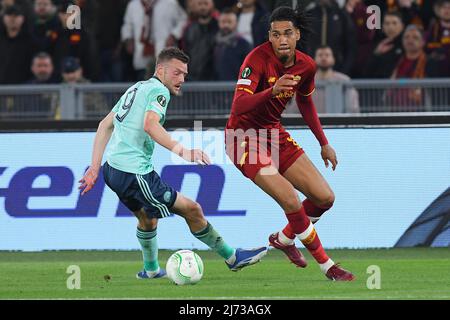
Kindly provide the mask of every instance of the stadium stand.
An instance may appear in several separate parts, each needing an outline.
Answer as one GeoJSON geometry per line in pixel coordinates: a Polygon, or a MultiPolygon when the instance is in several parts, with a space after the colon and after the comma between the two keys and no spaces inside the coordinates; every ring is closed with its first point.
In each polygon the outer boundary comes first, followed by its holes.
{"type": "MultiPolygon", "coordinates": [[[[164,1],[152,0],[1,0],[0,6],[0,119],[99,119],[110,110],[123,89],[131,82],[147,79],[154,71],[154,57],[163,47],[175,45],[185,49],[191,55],[190,76],[181,96],[173,99],[169,113],[172,117],[221,116],[229,114],[234,85],[233,73],[237,79],[236,71],[224,75],[228,63],[234,71],[246,54],[229,54],[237,44],[243,53],[265,40],[267,13],[281,5],[299,5],[306,10],[317,28],[309,40],[309,47],[299,47],[314,57],[317,48],[327,46],[331,48],[334,58],[333,75],[326,76],[318,68],[316,101],[322,114],[411,112],[450,112],[450,0],[411,1],[381,0],[301,0],[297,1],[253,0],[177,0],[164,1]],[[381,10],[381,30],[368,30],[364,24],[368,17],[367,6],[378,5],[381,10]],[[229,13],[232,19],[238,18],[232,29],[218,25],[221,12],[229,13]],[[63,72],[67,61],[77,61],[79,66],[71,72],[63,72]],[[79,18],[81,29],[69,28],[79,18]],[[73,5],[80,7],[81,16],[73,9],[73,5]]],[[[285,114],[295,113],[291,107],[285,114]]]]}

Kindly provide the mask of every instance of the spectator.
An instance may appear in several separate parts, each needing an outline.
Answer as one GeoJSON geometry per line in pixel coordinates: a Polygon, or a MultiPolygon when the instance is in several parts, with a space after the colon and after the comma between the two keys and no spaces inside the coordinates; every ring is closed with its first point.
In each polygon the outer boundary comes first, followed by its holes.
{"type": "Polygon", "coordinates": [[[62,26],[57,14],[57,10],[55,6],[51,0],[35,0],[34,5],[34,10],[35,18],[33,30],[33,35],[38,46],[39,51],[47,52],[53,56],[55,51],[55,47],[58,40],[59,40],[60,34],[62,30],[62,26]]]}
{"type": "MultiPolygon", "coordinates": [[[[427,59],[424,49],[425,45],[424,37],[422,29],[416,25],[409,25],[404,32],[402,40],[404,50],[404,54],[400,59],[391,77],[393,79],[422,79],[426,77],[427,59]]],[[[423,111],[426,104],[426,96],[424,90],[420,88],[402,88],[400,89],[392,89],[387,91],[385,96],[386,98],[385,104],[392,107],[389,111],[423,111]]]]}
{"type": "Polygon", "coordinates": [[[404,55],[400,59],[392,75],[392,79],[407,78],[424,78],[425,74],[427,58],[424,49],[425,42],[424,41],[422,29],[414,25],[409,25],[406,29],[403,35],[402,42],[404,50],[404,55]]]}
{"type": "MultiPolygon", "coordinates": [[[[186,0],[186,6],[185,10],[187,14],[188,18],[188,23],[190,23],[197,20],[198,16],[198,10],[199,12],[198,6],[198,2],[195,0],[186,0]]],[[[219,3],[220,6],[220,2],[216,1],[213,1],[213,5],[214,9],[213,9],[211,14],[213,18],[218,19],[220,12],[214,4],[219,3]]],[[[232,5],[236,4],[238,0],[234,0],[232,5]]],[[[183,0],[178,0],[181,1],[183,0]]],[[[231,6],[226,6],[229,7],[231,6]]]]}
{"type": "Polygon", "coordinates": [[[335,69],[341,73],[350,74],[355,59],[356,47],[356,39],[355,30],[351,18],[346,11],[340,8],[335,0],[316,0],[306,9],[311,18],[311,29],[315,31],[308,39],[308,46],[306,50],[309,55],[313,57],[318,47],[326,45],[332,49],[336,60],[336,64],[335,69]]]}
{"type": "Polygon", "coordinates": [[[31,0],[0,0],[0,16],[1,16],[5,13],[6,8],[14,5],[20,9],[20,10],[23,14],[27,23],[30,32],[31,30],[31,25],[29,22],[33,20],[33,6],[31,2],[31,0]]]}
{"type": "Polygon", "coordinates": [[[162,1],[157,1],[154,8],[153,12],[152,25],[153,37],[155,44],[155,56],[158,56],[161,51],[166,47],[172,46],[176,46],[179,40],[181,39],[183,31],[187,23],[187,16],[184,10],[176,0],[166,0],[162,1]]]}
{"type": "MultiPolygon", "coordinates": [[[[65,57],[62,62],[62,68],[61,66],[63,83],[66,84],[86,84],[91,82],[83,76],[83,70],[80,63],[79,59],[74,57],[65,57]]],[[[93,92],[94,93],[87,93],[83,94],[83,99],[84,113],[87,115],[94,115],[98,116],[103,115],[107,112],[107,106],[106,102],[104,98],[101,94],[93,92]]],[[[57,105],[55,113],[55,119],[57,120],[61,119],[61,109],[59,105],[57,105]]]]}
{"type": "Polygon", "coordinates": [[[155,56],[154,45],[152,42],[150,26],[152,25],[150,20],[152,16],[152,12],[155,0],[131,0],[128,5],[125,12],[124,23],[121,30],[121,38],[125,45],[126,50],[129,55],[133,56],[133,65],[135,73],[135,80],[141,80],[145,79],[148,65],[154,62],[155,56]]]}
{"type": "MultiPolygon", "coordinates": [[[[335,64],[335,60],[332,49],[328,46],[318,47],[315,56],[315,61],[318,68],[315,77],[315,81],[330,81],[347,82],[351,80],[347,75],[333,70],[335,64]]],[[[337,112],[358,113],[359,109],[358,92],[353,88],[349,88],[346,92],[346,99],[347,105],[344,106],[344,110],[337,110],[337,112]]],[[[318,90],[313,96],[313,100],[319,113],[325,113],[333,110],[326,110],[325,90],[318,90]]]]}
{"type": "Polygon", "coordinates": [[[3,15],[5,11],[6,8],[14,5],[15,4],[15,0],[1,0],[0,3],[0,15],[3,15]]]}
{"type": "Polygon", "coordinates": [[[34,56],[31,66],[31,70],[33,75],[32,79],[27,82],[30,84],[52,84],[60,82],[59,77],[55,76],[54,69],[54,65],[52,59],[50,55],[44,52],[40,52],[34,56]]]}
{"type": "Polygon", "coordinates": [[[437,19],[431,23],[426,36],[426,51],[429,55],[429,76],[442,77],[450,77],[450,0],[438,0],[436,4],[436,11],[437,19]]]}
{"type": "Polygon", "coordinates": [[[420,10],[421,16],[425,29],[427,29],[434,18],[435,16],[435,8],[434,10],[435,5],[438,0],[420,0],[420,10]]]}
{"type": "Polygon", "coordinates": [[[82,68],[78,58],[72,57],[68,56],[70,57],[65,57],[62,61],[62,65],[61,70],[62,74],[62,82],[68,84],[89,83],[90,81],[84,77],[82,68]]]}
{"type": "Polygon", "coordinates": [[[363,68],[361,68],[366,62],[371,54],[373,47],[372,43],[376,35],[375,30],[371,30],[367,28],[366,22],[370,16],[367,12],[367,7],[362,0],[347,0],[346,2],[345,9],[352,19],[354,23],[354,26],[356,31],[357,51],[354,64],[351,73],[352,78],[363,78],[363,68]]]}
{"type": "Polygon", "coordinates": [[[387,12],[398,12],[401,14],[404,25],[415,24],[420,26],[424,26],[421,14],[421,9],[423,5],[423,2],[430,2],[434,0],[385,0],[372,0],[368,3],[379,6],[381,8],[383,15],[387,12]]]}
{"type": "Polygon", "coordinates": [[[423,27],[424,25],[421,17],[419,4],[412,0],[396,0],[394,5],[390,9],[390,11],[399,11],[403,17],[403,21],[405,25],[414,24],[418,25],[423,27]]]}
{"type": "Polygon", "coordinates": [[[60,22],[63,27],[60,33],[59,38],[55,46],[55,50],[53,56],[57,74],[61,72],[60,66],[64,57],[69,56],[77,57],[81,62],[84,71],[87,77],[92,80],[97,80],[99,72],[97,63],[98,59],[96,45],[92,40],[94,39],[82,28],[81,29],[73,28],[69,28],[69,20],[71,15],[67,13],[67,7],[73,4],[71,1],[64,1],[58,8],[60,22]]]}
{"type": "MultiPolygon", "coordinates": [[[[427,77],[450,77],[450,0],[438,0],[435,4],[435,10],[437,19],[431,23],[426,37],[427,43],[426,50],[429,54],[427,64],[427,77]]],[[[435,88],[427,90],[432,99],[433,111],[439,111],[446,110],[450,103],[450,90],[442,88],[435,88]]]]}
{"type": "Polygon", "coordinates": [[[314,1],[315,0],[263,0],[264,5],[266,9],[270,12],[271,12],[277,8],[283,6],[287,6],[293,8],[295,8],[300,5],[303,8],[307,7],[310,3],[314,1]]]}
{"type": "Polygon", "coordinates": [[[191,22],[196,20],[196,11],[197,13],[198,9],[196,9],[196,0],[186,0],[185,3],[185,10],[187,14],[188,18],[188,22],[191,23],[191,22]]]}
{"type": "Polygon", "coordinates": [[[186,53],[190,56],[189,71],[188,79],[192,81],[205,81],[214,80],[214,56],[215,38],[219,29],[217,20],[212,16],[214,9],[214,5],[212,0],[194,0],[194,7],[197,11],[194,13],[197,19],[189,24],[185,30],[182,41],[182,47],[186,53]]]}
{"type": "MultiPolygon", "coordinates": [[[[271,12],[275,9],[281,6],[287,6],[293,8],[297,8],[299,5],[301,8],[305,8],[315,1],[316,0],[263,0],[261,1],[266,9],[271,12]]],[[[346,0],[335,0],[338,5],[340,8],[344,8],[346,3],[346,0]]],[[[372,2],[368,0],[363,1],[369,3],[368,5],[372,2]]]]}
{"type": "Polygon", "coordinates": [[[227,9],[233,7],[239,1],[237,0],[214,0],[215,8],[221,12],[225,9],[227,9]]]}
{"type": "MultiPolygon", "coordinates": [[[[21,117],[25,114],[29,118],[44,118],[46,119],[53,118],[54,114],[54,107],[59,99],[57,92],[33,92],[30,94],[15,95],[7,99],[5,104],[0,104],[1,112],[6,112],[8,118],[21,117]]],[[[42,52],[35,55],[31,63],[31,70],[34,77],[26,83],[36,85],[53,84],[58,82],[56,77],[53,74],[53,63],[50,55],[44,52],[42,52]]],[[[28,70],[30,67],[28,64],[28,70]]]]}
{"type": "Polygon", "coordinates": [[[121,58],[121,47],[120,34],[124,15],[128,0],[97,0],[98,6],[102,9],[97,11],[96,24],[95,28],[96,32],[95,36],[99,54],[100,64],[100,82],[118,82],[123,80],[123,71],[122,73],[123,64],[121,58]]]}
{"type": "Polygon", "coordinates": [[[240,67],[246,56],[251,50],[251,45],[242,37],[237,32],[237,15],[230,9],[225,9],[221,14],[219,18],[219,27],[220,29],[216,37],[216,44],[214,56],[214,65],[216,69],[216,79],[222,81],[232,81],[237,80],[240,67]]]}
{"type": "Polygon", "coordinates": [[[16,6],[10,6],[6,8],[2,17],[2,25],[0,28],[0,84],[17,84],[26,82],[30,77],[30,70],[29,68],[35,49],[34,43],[25,25],[25,18],[23,12],[16,6]]]}
{"type": "Polygon", "coordinates": [[[237,30],[239,34],[243,37],[254,47],[258,46],[267,40],[268,30],[268,13],[257,0],[239,0],[237,6],[239,8],[238,17],[238,23],[237,30]]]}
{"type": "Polygon", "coordinates": [[[371,56],[368,60],[365,73],[366,77],[373,78],[389,78],[392,74],[399,60],[403,53],[402,38],[404,27],[400,13],[394,12],[390,12],[384,16],[382,28],[385,38],[377,43],[371,56]]]}
{"type": "MultiPolygon", "coordinates": [[[[55,114],[55,107],[59,99],[57,93],[44,93],[40,94],[36,94],[33,98],[33,102],[31,104],[28,96],[21,96],[16,99],[15,105],[16,109],[21,109],[29,116],[35,113],[37,117],[53,118],[55,114]]],[[[33,59],[31,67],[33,78],[27,83],[37,85],[55,84],[60,82],[59,76],[56,76],[54,72],[54,67],[51,56],[44,52],[39,52],[33,59]]]]}

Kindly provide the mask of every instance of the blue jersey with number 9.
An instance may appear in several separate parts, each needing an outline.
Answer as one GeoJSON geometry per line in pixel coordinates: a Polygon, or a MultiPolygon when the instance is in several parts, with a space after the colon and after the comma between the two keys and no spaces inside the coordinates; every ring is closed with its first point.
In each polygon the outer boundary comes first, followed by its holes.
{"type": "Polygon", "coordinates": [[[143,175],[153,171],[153,166],[152,159],[155,143],[153,139],[144,131],[144,119],[147,111],[152,111],[156,113],[160,116],[160,124],[162,125],[165,120],[166,111],[170,98],[170,91],[157,78],[153,77],[147,81],[142,81],[135,84],[128,89],[122,96],[112,110],[115,114],[114,121],[114,128],[108,148],[107,157],[108,164],[114,168],[126,172],[143,175]]]}

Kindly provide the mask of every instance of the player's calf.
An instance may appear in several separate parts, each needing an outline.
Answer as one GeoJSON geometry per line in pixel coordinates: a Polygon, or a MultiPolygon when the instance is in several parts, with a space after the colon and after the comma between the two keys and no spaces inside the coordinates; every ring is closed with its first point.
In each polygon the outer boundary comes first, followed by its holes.
{"type": "Polygon", "coordinates": [[[186,213],[184,217],[192,232],[194,230],[199,230],[203,228],[207,225],[207,221],[204,216],[203,211],[199,203],[191,201],[189,205],[186,210],[186,213]]]}
{"type": "Polygon", "coordinates": [[[177,199],[173,207],[172,206],[172,211],[184,218],[190,229],[194,233],[205,228],[207,224],[207,221],[203,215],[203,211],[199,203],[195,202],[179,193],[177,199]]]}

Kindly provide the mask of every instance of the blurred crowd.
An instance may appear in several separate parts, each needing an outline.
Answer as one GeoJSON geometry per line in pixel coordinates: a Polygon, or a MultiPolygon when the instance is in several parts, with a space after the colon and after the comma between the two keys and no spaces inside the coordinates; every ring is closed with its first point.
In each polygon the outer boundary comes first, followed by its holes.
{"type": "Polygon", "coordinates": [[[312,31],[304,42],[299,43],[299,48],[315,58],[318,66],[317,78],[321,80],[344,80],[352,78],[411,78],[450,77],[450,0],[272,0],[72,0],[0,0],[0,84],[35,84],[138,81],[149,77],[154,71],[155,58],[165,46],[178,46],[187,52],[190,59],[188,81],[236,81],[241,62],[252,49],[267,40],[268,20],[271,11],[281,5],[293,6],[298,4],[309,13],[312,31]],[[376,27],[378,20],[366,12],[369,5],[378,5],[381,11],[379,28],[368,28],[367,22],[376,27]]]}

